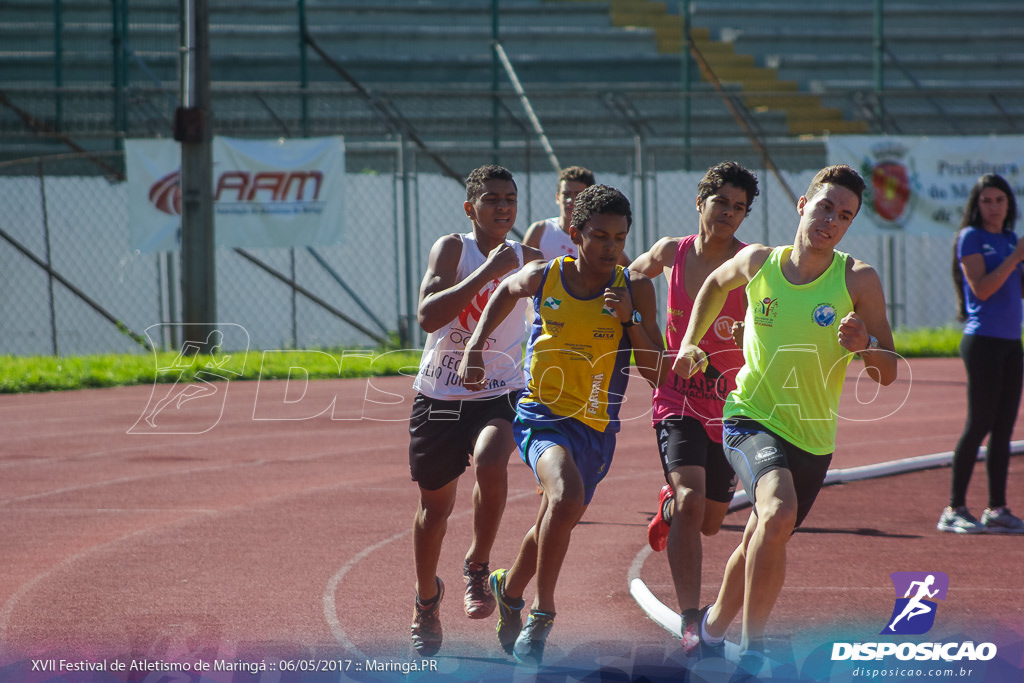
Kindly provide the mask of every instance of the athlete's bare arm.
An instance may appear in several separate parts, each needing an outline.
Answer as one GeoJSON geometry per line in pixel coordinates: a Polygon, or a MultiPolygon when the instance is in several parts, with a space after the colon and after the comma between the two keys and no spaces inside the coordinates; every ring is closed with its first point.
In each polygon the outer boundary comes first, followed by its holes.
{"type": "Polygon", "coordinates": [[[660,239],[646,252],[637,257],[628,267],[632,272],[640,273],[652,279],[663,274],[669,279],[671,268],[673,267],[676,253],[681,238],[675,237],[665,237],[660,239]]]}
{"type": "Polygon", "coordinates": [[[484,369],[483,346],[490,335],[498,326],[514,309],[518,300],[533,295],[541,285],[546,264],[543,260],[536,260],[529,263],[516,273],[505,279],[491,296],[471,337],[467,344],[459,375],[467,389],[478,390],[484,387],[486,377],[484,369]]]}
{"type": "Polygon", "coordinates": [[[662,333],[657,323],[657,310],[655,289],[651,280],[646,276],[627,270],[631,287],[618,287],[606,289],[604,295],[605,306],[611,308],[622,324],[630,322],[634,310],[640,313],[641,323],[623,328],[629,338],[637,369],[643,377],[655,387],[660,386],[664,379],[663,364],[664,349],[662,333]]]}
{"type": "Polygon", "coordinates": [[[742,249],[732,258],[726,261],[712,272],[705,281],[697,295],[688,325],[672,368],[680,377],[687,378],[699,371],[706,369],[707,362],[706,354],[698,347],[699,343],[721,311],[731,290],[745,285],[754,277],[767,260],[771,252],[771,248],[760,244],[750,244],[742,249]]]}
{"type": "Polygon", "coordinates": [[[537,248],[527,245],[523,242],[523,258],[524,264],[529,263],[533,261],[544,260],[543,253],[537,248]]]}
{"type": "Polygon", "coordinates": [[[534,248],[539,248],[540,243],[546,226],[546,220],[540,220],[531,224],[524,235],[522,244],[534,248]]]}
{"type": "MultiPolygon", "coordinates": [[[[960,266],[966,281],[975,295],[982,300],[986,300],[994,294],[1005,282],[1009,276],[1024,259],[1024,240],[1019,241],[1011,255],[991,271],[987,270],[983,255],[979,253],[965,255],[960,260],[960,266]]],[[[1024,291],[1024,281],[1022,281],[1022,291],[1024,291]]]]}
{"type": "Polygon", "coordinates": [[[431,249],[426,270],[420,288],[418,311],[418,319],[421,326],[428,333],[437,330],[452,320],[467,306],[486,283],[518,268],[520,264],[514,248],[505,243],[500,244],[489,253],[486,262],[460,282],[456,282],[456,273],[463,246],[461,235],[451,234],[437,240],[431,249]]]}
{"type": "Polygon", "coordinates": [[[626,328],[632,348],[636,366],[642,377],[654,387],[659,387],[664,381],[668,366],[664,354],[663,336],[657,320],[657,308],[655,288],[652,281],[647,277],[627,271],[632,290],[630,316],[634,308],[641,316],[641,324],[626,328]]]}
{"type": "Polygon", "coordinates": [[[847,267],[847,287],[854,305],[854,312],[846,316],[840,324],[838,332],[840,344],[849,351],[861,354],[870,377],[881,385],[890,385],[898,376],[897,362],[891,328],[887,319],[885,299],[880,279],[876,271],[870,265],[851,257],[847,267]],[[869,336],[874,336],[878,341],[879,350],[869,350],[869,336]]]}

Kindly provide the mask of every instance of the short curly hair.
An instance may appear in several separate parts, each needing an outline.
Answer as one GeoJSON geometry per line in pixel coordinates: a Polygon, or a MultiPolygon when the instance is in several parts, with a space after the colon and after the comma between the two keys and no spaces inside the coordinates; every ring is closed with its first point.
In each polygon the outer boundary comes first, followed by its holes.
{"type": "Polygon", "coordinates": [[[587,222],[594,214],[607,214],[623,216],[627,219],[627,227],[631,227],[632,221],[631,204],[623,193],[612,187],[605,185],[592,185],[578,194],[575,200],[570,226],[581,232],[587,222]]]}
{"type": "Polygon", "coordinates": [[[507,169],[499,165],[489,164],[477,168],[470,172],[465,182],[466,188],[466,201],[473,202],[483,194],[485,190],[484,185],[486,181],[495,179],[511,181],[515,185],[515,180],[512,173],[507,169]]]}
{"type": "Polygon", "coordinates": [[[749,214],[755,197],[759,195],[758,180],[754,174],[735,161],[725,161],[709,168],[698,184],[698,199],[701,203],[718,192],[724,184],[730,184],[744,190],[747,196],[747,214],[749,214]]]}

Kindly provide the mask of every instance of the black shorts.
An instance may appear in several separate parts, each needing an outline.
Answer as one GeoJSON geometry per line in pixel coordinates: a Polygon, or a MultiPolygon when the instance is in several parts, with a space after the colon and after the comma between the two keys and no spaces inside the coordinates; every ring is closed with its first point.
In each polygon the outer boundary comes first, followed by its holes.
{"type": "MultiPolygon", "coordinates": [[[[491,420],[503,420],[510,424],[514,421],[517,391],[490,398],[469,400],[440,400],[417,394],[414,400],[409,423],[410,440],[409,457],[411,476],[424,490],[438,490],[460,476],[469,467],[477,436],[491,420]]],[[[510,439],[509,452],[515,447],[510,439]]]]}
{"type": "Polygon", "coordinates": [[[755,502],[756,483],[766,472],[777,469],[788,469],[792,475],[798,503],[796,524],[797,528],[807,516],[823,484],[833,455],[815,455],[798,448],[772,432],[756,421],[744,418],[735,418],[724,421],[724,442],[726,456],[743,485],[751,502],[755,502]]]}
{"type": "Polygon", "coordinates": [[[661,461],[666,479],[671,471],[682,466],[697,466],[705,469],[705,497],[709,500],[726,503],[731,501],[737,485],[737,478],[725,456],[722,444],[713,441],[708,435],[703,423],[693,416],[674,416],[658,422],[655,426],[661,461]]]}

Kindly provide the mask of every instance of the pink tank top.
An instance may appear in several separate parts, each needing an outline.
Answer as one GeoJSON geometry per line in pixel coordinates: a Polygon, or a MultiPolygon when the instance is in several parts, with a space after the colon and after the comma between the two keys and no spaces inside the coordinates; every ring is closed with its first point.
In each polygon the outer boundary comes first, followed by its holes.
{"type": "MultiPolygon", "coordinates": [[[[722,437],[721,421],[726,395],[736,387],[736,375],[744,362],[742,351],[734,343],[731,330],[734,321],[743,321],[745,314],[743,288],[739,287],[730,292],[720,314],[698,345],[708,354],[710,364],[721,375],[714,378],[700,372],[686,381],[670,371],[664,384],[654,392],[652,420],[655,424],[671,416],[693,416],[703,421],[710,438],[720,444],[722,437]]],[[[689,235],[680,240],[673,264],[667,300],[667,359],[671,362],[679,348],[680,342],[687,328],[694,303],[685,289],[685,269],[686,257],[698,235],[689,235]]]]}

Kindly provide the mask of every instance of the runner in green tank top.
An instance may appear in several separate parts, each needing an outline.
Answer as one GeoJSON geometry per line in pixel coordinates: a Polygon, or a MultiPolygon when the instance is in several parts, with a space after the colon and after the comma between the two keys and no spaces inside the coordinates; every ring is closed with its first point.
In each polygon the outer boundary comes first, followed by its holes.
{"type": "Polygon", "coordinates": [[[773,248],[765,263],[746,286],[748,305],[744,325],[744,365],[737,377],[737,390],[728,395],[723,412],[724,418],[743,417],[755,420],[799,448],[818,455],[827,455],[834,452],[838,404],[846,369],[853,354],[836,341],[836,323],[855,310],[847,289],[846,273],[850,260],[848,254],[836,251],[828,268],[812,282],[801,284],[791,282],[784,272],[786,262],[792,257],[793,246],[773,248]]]}
{"type": "Polygon", "coordinates": [[[746,365],[726,405],[724,438],[727,456],[754,505],[741,542],[728,561],[720,593],[701,624],[701,638],[710,645],[721,641],[731,620],[742,610],[741,669],[755,676],[763,663],[765,625],[784,582],[786,543],[809,510],[823,482],[835,444],[836,413],[846,365],[856,353],[864,359],[866,374],[881,385],[890,385],[897,377],[897,362],[880,277],[870,265],[835,250],[860,209],[864,182],[854,169],[841,164],[820,170],[796,205],[800,219],[793,246],[775,249],[761,245],[748,245],[710,275],[697,296],[687,331],[674,361],[673,371],[687,378],[708,364],[704,352],[697,346],[732,289],[746,285],[748,302],[743,343],[746,365]]]}

